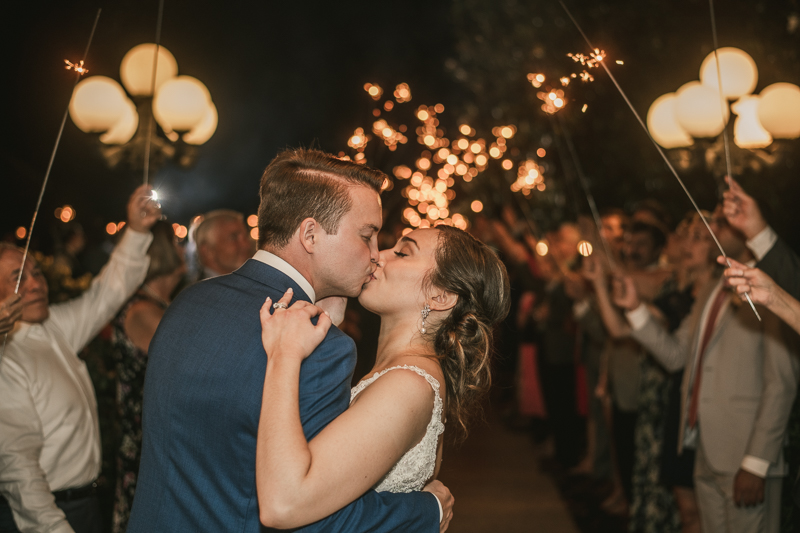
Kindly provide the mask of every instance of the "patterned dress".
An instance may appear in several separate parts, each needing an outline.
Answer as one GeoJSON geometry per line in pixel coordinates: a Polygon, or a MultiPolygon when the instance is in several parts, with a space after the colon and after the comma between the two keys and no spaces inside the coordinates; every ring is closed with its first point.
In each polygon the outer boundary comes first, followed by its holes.
{"type": "Polygon", "coordinates": [[[114,355],[116,362],[117,384],[117,407],[119,418],[119,448],[117,454],[117,474],[116,493],[112,524],[114,533],[124,533],[127,527],[134,495],[140,460],[142,437],[142,408],[144,380],[148,354],[135,346],[125,333],[124,326],[127,314],[133,305],[141,301],[149,301],[166,310],[166,304],[140,292],[134,295],[122,309],[112,323],[113,329],[114,355]]]}
{"type": "MultiPolygon", "coordinates": [[[[667,415],[673,378],[648,354],[641,361],[641,377],[637,419],[635,431],[635,448],[633,478],[633,493],[630,512],[629,531],[639,533],[677,533],[681,531],[680,517],[671,489],[661,482],[661,468],[667,415]]],[[[660,295],[653,302],[667,319],[669,330],[674,331],[691,308],[691,293],[679,290],[672,279],[662,287],[660,295]]]]}

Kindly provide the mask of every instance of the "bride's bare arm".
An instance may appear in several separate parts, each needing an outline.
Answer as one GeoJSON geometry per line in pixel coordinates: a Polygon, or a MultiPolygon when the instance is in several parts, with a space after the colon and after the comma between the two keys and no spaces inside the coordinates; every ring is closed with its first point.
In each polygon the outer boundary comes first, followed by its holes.
{"type": "Polygon", "coordinates": [[[304,435],[299,414],[299,382],[301,362],[324,337],[308,320],[317,308],[307,303],[305,321],[296,319],[300,310],[295,310],[294,318],[284,309],[266,320],[277,319],[273,324],[265,324],[265,345],[268,355],[257,444],[256,479],[261,521],[265,526],[283,528],[298,527],[324,518],[353,501],[376,484],[407,451],[421,440],[425,433],[433,408],[434,393],[429,384],[414,372],[389,372],[363,391],[349,409],[330,424],[308,444],[304,435]]]}

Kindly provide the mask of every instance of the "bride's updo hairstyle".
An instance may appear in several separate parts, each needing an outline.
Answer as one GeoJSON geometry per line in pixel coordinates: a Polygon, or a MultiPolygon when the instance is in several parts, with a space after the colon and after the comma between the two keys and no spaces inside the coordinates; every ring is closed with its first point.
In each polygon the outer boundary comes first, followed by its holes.
{"type": "Polygon", "coordinates": [[[456,422],[462,434],[466,436],[468,418],[478,406],[481,398],[489,389],[491,382],[492,328],[508,314],[510,305],[509,296],[510,290],[508,276],[504,265],[493,250],[466,232],[450,226],[439,225],[438,245],[435,255],[436,265],[428,275],[426,283],[457,295],[457,302],[448,315],[431,329],[436,357],[440,362],[446,383],[447,397],[447,417],[456,422]]]}

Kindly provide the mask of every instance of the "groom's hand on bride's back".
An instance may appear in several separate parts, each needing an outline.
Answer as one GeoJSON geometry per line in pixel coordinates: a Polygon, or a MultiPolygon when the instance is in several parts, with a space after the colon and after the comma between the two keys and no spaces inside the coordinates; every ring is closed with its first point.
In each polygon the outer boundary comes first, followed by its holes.
{"type": "Polygon", "coordinates": [[[267,298],[260,312],[262,328],[262,342],[270,361],[280,358],[287,360],[291,358],[302,360],[312,353],[317,346],[324,340],[331,325],[331,318],[324,310],[308,302],[298,300],[289,306],[293,293],[291,287],[278,302],[273,303],[271,298],[267,298]],[[311,322],[313,317],[318,317],[316,325],[311,322]]]}
{"type": "Polygon", "coordinates": [[[440,523],[440,533],[444,533],[446,531],[453,516],[454,498],[449,489],[438,480],[434,480],[426,485],[423,489],[423,491],[432,493],[437,499],[441,505],[442,511],[442,517],[440,523]]]}

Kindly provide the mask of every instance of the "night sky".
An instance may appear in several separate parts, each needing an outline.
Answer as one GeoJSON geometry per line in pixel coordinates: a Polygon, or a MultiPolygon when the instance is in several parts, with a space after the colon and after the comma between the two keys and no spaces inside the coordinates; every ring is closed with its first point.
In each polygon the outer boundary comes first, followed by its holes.
{"type": "MultiPolygon", "coordinates": [[[[177,58],[179,73],[196,77],[207,85],[220,115],[218,130],[200,150],[196,165],[187,171],[170,164],[158,170],[153,180],[163,200],[164,211],[172,220],[185,224],[195,215],[221,206],[253,214],[258,204],[257,184],[264,167],[281,148],[313,145],[334,153],[344,149],[356,126],[369,126],[374,105],[362,88],[365,82],[379,83],[389,93],[397,83],[408,82],[414,97],[409,106],[445,104],[450,129],[462,119],[484,129],[500,124],[516,124],[522,129],[515,141],[524,153],[543,145],[552,131],[524,74],[570,68],[565,53],[579,51],[583,45],[555,0],[460,0],[388,2],[239,2],[166,0],[161,43],[177,58]]],[[[63,68],[63,59],[80,59],[98,6],[104,8],[87,62],[90,73],[119,79],[119,61],[132,46],[154,40],[158,0],[105,1],[17,2],[2,35],[5,64],[2,87],[3,141],[0,145],[4,208],[0,216],[0,236],[7,236],[18,226],[28,226],[74,77],[63,68]]],[[[625,67],[613,66],[642,116],[654,98],[696,77],[700,61],[712,50],[707,0],[572,0],[569,4],[594,41],[625,62],[625,67]]],[[[576,101],[591,103],[584,116],[575,104],[565,115],[600,206],[630,207],[644,196],[658,197],[679,219],[691,206],[609,81],[604,75],[576,92],[576,101]]],[[[107,167],[92,136],[81,132],[69,119],[44,200],[38,247],[46,250],[55,207],[71,204],[90,236],[99,237],[106,222],[123,219],[126,199],[142,178],[139,170],[107,167]]],[[[790,30],[786,22],[800,15],[799,0],[730,0],[717,5],[721,46],[737,46],[749,52],[760,66],[758,92],[775,81],[800,82],[800,29],[790,30]]],[[[800,195],[800,140],[781,142],[784,158],[771,168],[741,178],[766,205],[774,226],[800,249],[799,215],[787,206],[800,195]]],[[[587,207],[583,196],[566,182],[562,156],[548,145],[548,181],[568,195],[561,212],[536,211],[554,224],[587,207]]],[[[712,208],[717,196],[715,179],[699,164],[683,176],[703,208],[712,208]]],[[[488,174],[481,179],[489,190],[509,193],[488,174]]]]}
{"type": "MultiPolygon", "coordinates": [[[[266,164],[283,147],[313,144],[333,153],[346,148],[347,137],[370,116],[372,102],[361,87],[368,81],[391,87],[403,81],[411,85],[414,99],[434,103],[447,97],[455,83],[442,67],[453,46],[448,20],[450,7],[448,2],[225,2],[166,0],[161,43],[176,56],[180,74],[192,75],[207,84],[219,114],[219,127],[210,141],[201,147],[196,166],[188,171],[171,164],[159,170],[153,181],[162,196],[165,214],[185,225],[193,215],[222,206],[253,214],[258,204],[257,183],[266,164]]],[[[8,63],[3,73],[3,141],[1,145],[4,209],[0,218],[0,234],[29,223],[74,77],[63,68],[63,59],[80,59],[98,6],[97,1],[18,2],[15,15],[6,20],[3,51],[8,63]]],[[[67,203],[76,208],[78,220],[91,231],[124,217],[125,200],[141,178],[141,172],[120,168],[108,170],[92,136],[82,132],[68,119],[42,207],[42,229],[54,223],[53,209],[67,203]]],[[[158,8],[157,0],[102,2],[103,10],[87,62],[91,75],[105,75],[119,80],[119,64],[126,51],[142,42],[153,42],[158,8]]]]}

